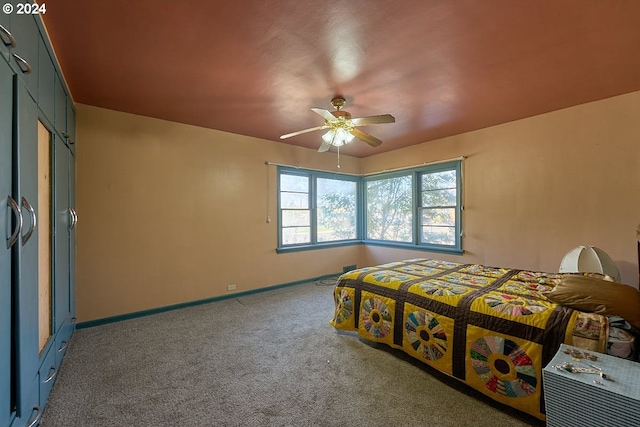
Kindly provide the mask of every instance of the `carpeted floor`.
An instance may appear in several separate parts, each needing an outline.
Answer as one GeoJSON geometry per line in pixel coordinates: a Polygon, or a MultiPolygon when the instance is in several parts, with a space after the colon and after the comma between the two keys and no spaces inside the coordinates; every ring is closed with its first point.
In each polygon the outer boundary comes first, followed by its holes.
{"type": "Polygon", "coordinates": [[[332,288],[324,282],[294,286],[77,331],[74,335],[49,399],[41,425],[45,427],[141,426],[457,426],[497,425],[502,426],[544,426],[543,422],[496,403],[420,363],[384,346],[368,344],[355,335],[339,333],[328,324],[333,312],[332,288]]]}

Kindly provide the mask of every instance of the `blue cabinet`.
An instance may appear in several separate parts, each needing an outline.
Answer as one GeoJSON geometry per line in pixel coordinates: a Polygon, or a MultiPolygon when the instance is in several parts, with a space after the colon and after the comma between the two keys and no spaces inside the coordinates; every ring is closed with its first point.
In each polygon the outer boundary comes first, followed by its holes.
{"type": "Polygon", "coordinates": [[[75,110],[71,101],[72,100],[68,100],[67,105],[67,134],[71,148],[75,148],[73,146],[75,143],[76,136],[75,131],[75,110]]]}
{"type": "Polygon", "coordinates": [[[0,13],[0,138],[0,227],[5,238],[0,243],[0,427],[19,427],[38,424],[64,354],[75,327],[75,207],[75,110],[48,42],[39,17],[0,13]],[[38,121],[42,122],[49,134],[49,139],[39,135],[38,121]],[[41,289],[49,290],[49,299],[38,299],[41,289]]]}
{"type": "Polygon", "coordinates": [[[17,411],[19,416],[24,417],[26,413],[30,413],[38,401],[32,401],[33,395],[26,385],[31,384],[38,373],[39,361],[38,334],[39,330],[38,315],[38,245],[39,231],[37,225],[37,219],[39,214],[38,197],[38,119],[37,106],[28,93],[25,85],[18,83],[15,88],[16,101],[15,119],[17,123],[16,147],[17,161],[14,165],[17,169],[17,179],[14,183],[14,198],[20,201],[23,220],[23,225],[19,240],[13,247],[16,263],[14,268],[16,273],[14,289],[17,299],[16,305],[17,351],[16,365],[18,373],[17,411]]]}
{"type": "Polygon", "coordinates": [[[0,56],[4,58],[5,60],[9,61],[9,53],[12,46],[13,40],[13,36],[11,32],[11,15],[3,13],[0,13],[0,56]]]}
{"type": "Polygon", "coordinates": [[[11,427],[34,427],[38,425],[43,413],[43,408],[40,404],[39,387],[39,378],[37,375],[30,383],[25,385],[25,392],[26,400],[34,403],[19,416],[15,418],[11,427]]]}
{"type": "Polygon", "coordinates": [[[73,148],[69,138],[62,139],[56,136],[55,141],[55,190],[56,198],[54,211],[55,219],[54,227],[55,233],[55,326],[56,334],[62,336],[65,342],[59,345],[65,345],[75,327],[75,228],[78,217],[75,208],[75,159],[73,148]]]}
{"type": "Polygon", "coordinates": [[[67,133],[67,95],[63,85],[61,76],[57,74],[55,81],[55,130],[64,135],[67,133]]]}
{"type": "Polygon", "coordinates": [[[17,228],[17,218],[8,205],[12,202],[17,213],[18,206],[13,199],[12,184],[12,122],[13,80],[14,73],[0,57],[0,203],[0,226],[3,230],[4,237],[0,243],[0,426],[8,425],[13,414],[13,399],[11,385],[12,372],[11,365],[13,357],[13,348],[11,344],[12,315],[12,249],[8,246],[9,240],[6,236],[11,236],[17,228]],[[9,226],[9,230],[4,229],[9,226]]]}
{"type": "Polygon", "coordinates": [[[55,303],[54,317],[55,321],[55,332],[58,333],[64,323],[69,320],[71,316],[70,273],[70,241],[69,234],[75,222],[75,216],[70,204],[69,193],[69,166],[71,154],[63,138],[54,134],[55,167],[54,172],[55,192],[56,196],[54,206],[55,262],[55,293],[54,297],[55,303]]]}
{"type": "Polygon", "coordinates": [[[15,40],[15,47],[11,49],[10,56],[10,63],[20,78],[24,83],[30,95],[37,100],[38,90],[38,57],[39,33],[36,21],[37,18],[33,15],[23,14],[19,15],[14,12],[11,15],[11,31],[15,40]]]}
{"type": "Polygon", "coordinates": [[[39,393],[38,402],[42,412],[46,404],[50,392],[58,372],[58,365],[56,365],[56,355],[57,351],[53,348],[51,348],[43,359],[39,373],[39,393]]]}
{"type": "Polygon", "coordinates": [[[69,167],[69,192],[70,206],[73,211],[75,219],[74,223],[70,231],[70,250],[69,254],[70,272],[70,311],[69,315],[70,321],[68,327],[68,334],[70,337],[75,329],[76,313],[76,228],[78,220],[78,214],[76,210],[76,171],[75,148],[75,112],[73,121],[74,127],[69,129],[73,134],[73,140],[70,141],[70,149],[71,153],[69,167]]]}
{"type": "Polygon", "coordinates": [[[37,220],[39,210],[38,201],[38,175],[37,106],[24,85],[4,60],[0,60],[0,91],[2,95],[2,113],[0,121],[0,130],[2,150],[2,176],[1,185],[4,205],[2,225],[5,229],[4,234],[10,237],[2,242],[2,255],[0,259],[3,266],[1,276],[2,310],[0,314],[0,339],[3,343],[0,352],[0,390],[2,406],[0,413],[0,425],[5,426],[14,418],[24,420],[39,412],[38,375],[40,365],[38,342],[38,234],[37,220]]]}
{"type": "Polygon", "coordinates": [[[39,55],[38,74],[38,105],[44,116],[46,118],[51,121],[54,116],[55,106],[55,86],[56,74],[53,61],[42,37],[39,37],[39,47],[38,51],[39,55]]]}

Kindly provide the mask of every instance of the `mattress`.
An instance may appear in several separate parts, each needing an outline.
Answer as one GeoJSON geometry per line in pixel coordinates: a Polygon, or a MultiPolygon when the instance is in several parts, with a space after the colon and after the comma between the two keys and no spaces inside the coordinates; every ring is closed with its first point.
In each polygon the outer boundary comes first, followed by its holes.
{"type": "Polygon", "coordinates": [[[544,296],[561,280],[562,274],[529,271],[472,264],[463,264],[433,259],[419,258],[353,270],[339,277],[334,291],[335,313],[330,322],[336,329],[355,332],[364,339],[385,344],[398,349],[498,401],[541,419],[545,419],[542,379],[542,370],[563,343],[594,351],[605,352],[607,341],[608,325],[606,317],[577,311],[551,302],[544,296]]]}

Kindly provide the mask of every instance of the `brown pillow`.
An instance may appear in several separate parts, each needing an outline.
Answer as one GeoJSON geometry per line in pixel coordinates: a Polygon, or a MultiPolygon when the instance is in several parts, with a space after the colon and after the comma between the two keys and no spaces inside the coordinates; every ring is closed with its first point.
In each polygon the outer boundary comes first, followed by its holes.
{"type": "Polygon", "coordinates": [[[546,294],[547,298],[554,302],[580,311],[597,313],[608,316],[620,316],[636,328],[640,328],[640,291],[632,287],[593,277],[577,275],[565,275],[552,291],[546,294]]]}

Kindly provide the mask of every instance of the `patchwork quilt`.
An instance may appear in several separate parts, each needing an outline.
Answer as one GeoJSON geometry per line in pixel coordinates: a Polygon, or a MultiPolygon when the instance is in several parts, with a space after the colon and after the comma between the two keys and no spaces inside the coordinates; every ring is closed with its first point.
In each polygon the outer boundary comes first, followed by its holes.
{"type": "Polygon", "coordinates": [[[561,343],[578,346],[588,350],[604,352],[608,330],[607,317],[584,313],[551,302],[544,296],[562,279],[560,274],[526,271],[473,264],[462,264],[432,259],[413,259],[353,270],[340,276],[334,291],[335,313],[331,323],[336,329],[354,331],[364,339],[387,344],[404,352],[496,400],[541,419],[545,419],[541,369],[553,358],[561,343]]]}

